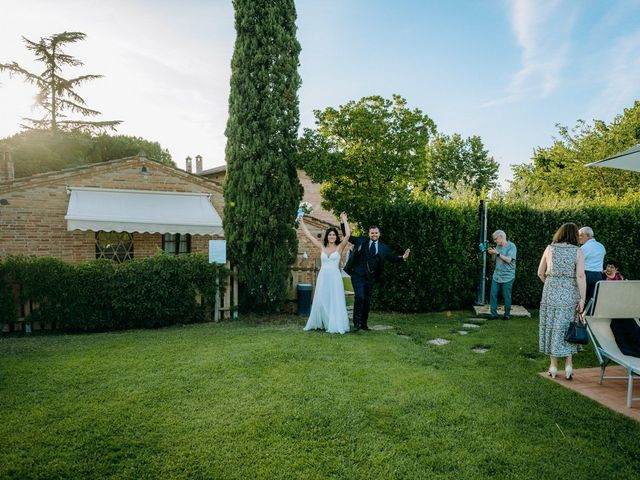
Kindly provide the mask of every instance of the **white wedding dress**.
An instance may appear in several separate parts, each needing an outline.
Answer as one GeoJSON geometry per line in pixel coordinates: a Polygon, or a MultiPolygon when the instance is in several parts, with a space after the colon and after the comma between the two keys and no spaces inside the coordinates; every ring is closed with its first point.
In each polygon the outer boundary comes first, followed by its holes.
{"type": "Polygon", "coordinates": [[[328,256],[323,250],[321,254],[321,267],[318,274],[310,316],[304,330],[324,329],[329,333],[338,333],[342,334],[349,331],[349,321],[346,308],[344,287],[341,272],[339,268],[340,260],[340,255],[337,250],[328,256]]]}

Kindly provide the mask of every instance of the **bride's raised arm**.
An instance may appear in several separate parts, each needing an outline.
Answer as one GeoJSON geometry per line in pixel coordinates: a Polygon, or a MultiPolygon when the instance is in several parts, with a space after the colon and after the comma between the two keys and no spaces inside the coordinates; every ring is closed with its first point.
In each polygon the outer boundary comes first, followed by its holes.
{"type": "Polygon", "coordinates": [[[304,216],[301,216],[299,220],[299,224],[301,225],[303,232],[309,239],[313,244],[315,246],[321,250],[323,248],[322,244],[318,239],[314,237],[308,229],[304,221],[304,216]]]}
{"type": "Polygon", "coordinates": [[[344,226],[344,235],[342,240],[338,247],[341,254],[348,243],[351,235],[351,230],[348,221],[347,215],[344,211],[340,215],[341,222],[344,226]]]}

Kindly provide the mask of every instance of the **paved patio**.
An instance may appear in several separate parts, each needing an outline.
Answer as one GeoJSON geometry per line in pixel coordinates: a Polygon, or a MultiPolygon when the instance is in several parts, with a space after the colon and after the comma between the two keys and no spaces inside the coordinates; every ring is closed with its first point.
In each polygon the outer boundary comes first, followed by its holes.
{"type": "MultiPolygon", "coordinates": [[[[565,387],[575,391],[613,410],[637,421],[640,421],[640,401],[636,401],[632,402],[632,408],[626,407],[627,387],[627,379],[605,379],[602,385],[599,385],[600,367],[574,370],[573,381],[566,381],[563,371],[558,371],[556,379],[552,379],[546,372],[541,373],[544,377],[565,387]]],[[[626,371],[623,367],[617,366],[609,366],[606,370],[606,375],[617,376],[626,376],[626,371]]],[[[640,396],[640,381],[636,379],[634,382],[634,397],[640,396]]]]}

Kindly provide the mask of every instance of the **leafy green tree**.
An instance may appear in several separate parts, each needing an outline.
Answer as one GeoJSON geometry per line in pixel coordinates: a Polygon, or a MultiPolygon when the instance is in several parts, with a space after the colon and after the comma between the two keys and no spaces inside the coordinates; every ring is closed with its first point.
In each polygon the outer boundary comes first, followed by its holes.
{"type": "Polygon", "coordinates": [[[0,141],[8,146],[11,151],[15,166],[15,177],[24,177],[39,173],[60,170],[66,168],[112,160],[136,155],[142,151],[149,158],[171,166],[175,165],[168,150],[162,148],[158,142],[149,141],[142,138],[122,135],[112,136],[106,134],[96,135],[80,132],[65,132],[61,131],[54,134],[48,130],[37,130],[33,129],[24,131],[0,141]]]}
{"type": "Polygon", "coordinates": [[[425,147],[436,131],[436,124],[419,109],[410,110],[402,97],[394,95],[392,99],[385,99],[379,96],[364,97],[358,101],[351,101],[337,109],[331,107],[315,111],[316,129],[306,129],[299,143],[299,165],[316,183],[323,183],[322,194],[325,208],[337,212],[346,210],[355,221],[363,222],[378,205],[410,197],[423,170],[425,147]]]}
{"type": "Polygon", "coordinates": [[[290,266],[296,258],[297,241],[293,223],[302,192],[295,166],[296,147],[299,116],[297,92],[301,82],[298,72],[300,46],[296,38],[296,13],[294,0],[272,0],[268,1],[234,0],[236,41],[231,65],[232,69],[226,151],[227,172],[224,191],[225,201],[224,227],[230,259],[238,268],[241,287],[241,307],[245,310],[266,313],[278,310],[285,301],[290,266]]]}
{"type": "Polygon", "coordinates": [[[42,62],[46,68],[39,74],[30,72],[15,62],[9,63],[0,63],[0,71],[7,71],[9,75],[22,77],[26,82],[37,86],[36,105],[45,110],[45,116],[40,119],[23,118],[30,125],[20,125],[24,128],[48,129],[54,132],[61,130],[71,131],[76,130],[93,132],[114,129],[122,121],[99,121],[71,120],[67,119],[66,112],[72,112],[85,117],[93,117],[99,115],[99,111],[88,108],[83,98],[77,93],[76,88],[87,81],[101,78],[101,75],[85,75],[68,79],[61,76],[62,68],[66,66],[71,67],[82,66],[83,62],[63,51],[63,47],[68,44],[84,40],[86,35],[80,32],[63,32],[47,37],[41,37],[38,43],[23,37],[27,49],[33,52],[37,61],[42,62]]]}
{"type": "Polygon", "coordinates": [[[605,196],[621,196],[630,191],[637,191],[640,186],[640,174],[633,172],[607,168],[586,168],[585,164],[597,161],[616,154],[640,142],[640,101],[636,101],[632,107],[626,109],[609,124],[595,119],[592,124],[579,120],[574,128],[570,130],[563,126],[558,126],[559,134],[551,146],[546,148],[540,147],[535,149],[532,163],[513,166],[514,178],[509,196],[534,201],[551,197],[566,198],[589,198],[605,196]]]}
{"type": "Polygon", "coordinates": [[[474,136],[464,139],[458,134],[448,135],[438,134],[426,148],[425,168],[423,190],[441,197],[446,197],[463,186],[478,194],[496,187],[499,164],[491,157],[478,136],[474,136]]]}
{"type": "Polygon", "coordinates": [[[91,137],[93,144],[89,154],[89,159],[93,162],[107,161],[136,155],[142,152],[146,157],[157,161],[163,164],[171,166],[176,166],[168,149],[162,147],[159,142],[147,140],[141,137],[122,135],[108,135],[103,133],[99,135],[91,137]]]}

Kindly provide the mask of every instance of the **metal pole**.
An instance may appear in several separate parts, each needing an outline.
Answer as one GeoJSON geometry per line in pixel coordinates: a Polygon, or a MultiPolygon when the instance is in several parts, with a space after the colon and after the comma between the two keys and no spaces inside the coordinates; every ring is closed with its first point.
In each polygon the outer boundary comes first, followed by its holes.
{"type": "MultiPolygon", "coordinates": [[[[478,215],[478,247],[482,255],[483,249],[483,228],[484,222],[483,218],[484,214],[484,201],[480,200],[479,204],[478,215]]],[[[484,302],[483,297],[483,270],[481,267],[478,273],[478,280],[476,300],[475,305],[483,305],[484,302]]]]}
{"type": "MultiPolygon", "coordinates": [[[[484,248],[483,255],[482,282],[481,295],[482,305],[486,304],[486,282],[487,260],[487,252],[484,248]]],[[[484,200],[483,225],[483,244],[486,245],[487,239],[487,230],[488,222],[487,218],[488,208],[488,200],[484,200]]]]}
{"type": "Polygon", "coordinates": [[[479,245],[482,255],[482,267],[480,271],[476,303],[478,305],[486,305],[486,282],[487,260],[487,254],[486,250],[487,240],[487,206],[488,200],[480,200],[479,211],[479,245]]]}

